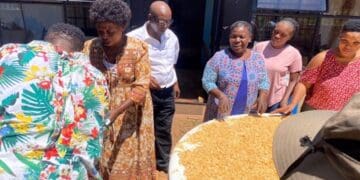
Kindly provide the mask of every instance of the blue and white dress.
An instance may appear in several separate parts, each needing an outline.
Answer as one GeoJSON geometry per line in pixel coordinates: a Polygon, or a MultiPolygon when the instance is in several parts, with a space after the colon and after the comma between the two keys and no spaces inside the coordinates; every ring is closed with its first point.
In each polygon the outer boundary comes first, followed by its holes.
{"type": "Polygon", "coordinates": [[[227,113],[219,113],[217,100],[213,95],[209,95],[204,119],[205,121],[217,118],[221,118],[227,115],[233,115],[237,114],[248,113],[251,107],[256,101],[259,90],[269,90],[270,85],[265,66],[264,61],[261,55],[252,51],[249,59],[241,59],[232,55],[228,48],[215,53],[215,55],[207,62],[202,79],[203,88],[208,92],[216,88],[223,92],[229,98],[231,112],[227,113]]]}

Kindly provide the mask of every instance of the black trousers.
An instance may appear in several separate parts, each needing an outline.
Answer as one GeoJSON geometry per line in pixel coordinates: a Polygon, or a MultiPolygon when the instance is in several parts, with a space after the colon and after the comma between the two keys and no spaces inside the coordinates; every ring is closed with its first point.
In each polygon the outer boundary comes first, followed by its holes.
{"type": "Polygon", "coordinates": [[[156,160],[157,170],[162,171],[168,172],[169,159],[172,143],[171,132],[172,122],[175,111],[175,105],[173,87],[168,87],[170,88],[166,88],[159,90],[151,90],[151,94],[153,103],[154,119],[155,141],[156,160]]]}

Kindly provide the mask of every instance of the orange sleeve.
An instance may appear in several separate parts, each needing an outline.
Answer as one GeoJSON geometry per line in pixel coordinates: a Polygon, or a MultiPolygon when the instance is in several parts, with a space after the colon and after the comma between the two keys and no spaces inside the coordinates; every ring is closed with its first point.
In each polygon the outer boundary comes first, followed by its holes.
{"type": "Polygon", "coordinates": [[[132,85],[132,88],[130,98],[136,103],[143,103],[145,99],[146,95],[149,91],[151,72],[150,62],[148,54],[148,49],[146,45],[142,43],[142,51],[140,56],[138,60],[136,61],[135,66],[135,80],[132,85]]]}

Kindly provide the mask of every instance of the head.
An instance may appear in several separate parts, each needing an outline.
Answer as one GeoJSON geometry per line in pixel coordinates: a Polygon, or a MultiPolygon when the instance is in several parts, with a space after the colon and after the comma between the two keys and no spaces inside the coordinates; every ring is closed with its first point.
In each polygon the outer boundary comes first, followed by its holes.
{"type": "Polygon", "coordinates": [[[131,11],[127,3],[122,0],[96,0],[91,6],[89,12],[90,16],[90,20],[95,24],[97,31],[98,35],[102,41],[103,45],[107,47],[115,46],[120,43],[123,38],[125,29],[126,29],[130,21],[131,17],[131,11]]]}
{"type": "Polygon", "coordinates": [[[247,22],[243,21],[237,21],[230,26],[230,30],[229,41],[231,51],[237,56],[241,56],[246,50],[248,46],[248,45],[251,41],[253,36],[253,29],[251,24],[247,22]]]}
{"type": "Polygon", "coordinates": [[[360,20],[348,20],[343,26],[339,36],[339,45],[338,43],[339,56],[344,57],[342,58],[347,58],[351,59],[355,57],[357,52],[360,48],[360,20]]]}
{"type": "Polygon", "coordinates": [[[281,20],[275,25],[275,27],[272,32],[271,39],[271,45],[275,48],[281,48],[285,46],[294,36],[298,30],[299,24],[294,19],[290,18],[285,18],[281,20]]]}
{"type": "Polygon", "coordinates": [[[85,40],[85,36],[81,29],[72,25],[64,23],[59,23],[52,25],[48,30],[46,35],[45,36],[45,41],[47,41],[53,44],[57,50],[69,52],[80,51],[83,49],[83,45],[85,40]]]}
{"type": "Polygon", "coordinates": [[[154,1],[150,6],[149,12],[148,16],[149,24],[151,28],[154,32],[155,34],[160,35],[162,34],[168,29],[172,22],[172,12],[170,8],[166,2],[162,1],[154,1]]]}

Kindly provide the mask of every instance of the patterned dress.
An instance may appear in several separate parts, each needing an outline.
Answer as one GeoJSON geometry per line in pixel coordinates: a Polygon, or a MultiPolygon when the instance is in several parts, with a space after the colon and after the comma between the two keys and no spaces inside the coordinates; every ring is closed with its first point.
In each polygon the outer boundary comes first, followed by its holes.
{"type": "Polygon", "coordinates": [[[305,102],[309,106],[314,109],[339,111],[346,105],[353,95],[360,91],[360,58],[359,58],[348,64],[341,64],[336,61],[336,57],[333,50],[329,50],[326,54],[325,58],[323,62],[319,67],[305,70],[301,77],[300,82],[309,84],[313,85],[312,89],[308,93],[305,102]]]}
{"type": "MultiPolygon", "coordinates": [[[[204,71],[202,81],[204,89],[208,92],[215,88],[217,88],[225,94],[228,98],[230,102],[231,107],[230,108],[231,110],[235,101],[242,78],[244,63],[246,68],[248,85],[247,86],[247,92],[242,93],[247,93],[247,97],[245,111],[244,113],[248,113],[250,111],[250,107],[254,104],[256,100],[260,89],[265,90],[269,90],[269,80],[266,72],[265,65],[263,59],[259,54],[255,52],[251,52],[251,55],[249,59],[240,59],[235,57],[230,53],[229,49],[225,49],[218,52],[208,61],[204,71]]],[[[205,121],[210,120],[216,118],[221,118],[230,114],[225,114],[218,112],[218,101],[213,95],[209,95],[204,119],[205,121]]]]}
{"type": "Polygon", "coordinates": [[[99,39],[93,39],[85,43],[85,52],[90,54],[90,58],[94,66],[100,69],[106,74],[110,89],[110,109],[116,108],[128,99],[132,99],[135,103],[116,119],[107,132],[104,141],[104,151],[101,162],[101,169],[104,179],[154,179],[156,170],[155,165],[154,138],[153,113],[150,93],[149,89],[150,79],[150,62],[148,56],[147,45],[141,41],[130,37],[124,37],[126,42],[122,54],[117,56],[116,64],[112,65],[104,62],[105,56],[101,43],[99,39]]]}
{"type": "Polygon", "coordinates": [[[99,161],[101,155],[104,125],[108,104],[107,90],[105,77],[95,68],[91,65],[88,57],[81,53],[68,54],[63,51],[61,56],[50,43],[39,41],[33,41],[28,44],[8,44],[0,48],[0,179],[95,179],[102,179],[94,165],[99,161]]]}

